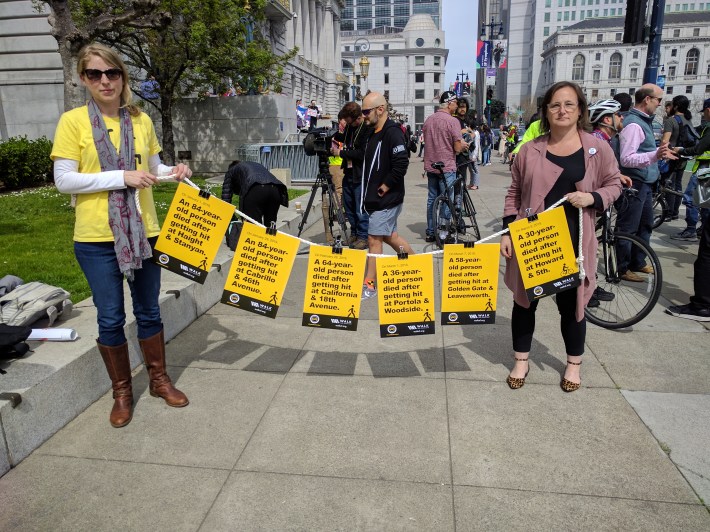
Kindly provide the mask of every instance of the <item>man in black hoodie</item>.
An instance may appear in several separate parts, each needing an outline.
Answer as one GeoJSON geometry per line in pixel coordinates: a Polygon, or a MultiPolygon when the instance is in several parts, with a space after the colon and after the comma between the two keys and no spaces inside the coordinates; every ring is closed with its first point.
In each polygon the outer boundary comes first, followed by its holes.
{"type": "MultiPolygon", "coordinates": [[[[404,180],[409,163],[406,143],[402,129],[388,117],[387,102],[382,94],[373,91],[364,98],[362,112],[366,125],[374,130],[366,143],[363,165],[363,201],[365,210],[370,214],[368,233],[369,252],[373,254],[382,254],[383,241],[399,253],[400,249],[407,253],[414,254],[411,246],[397,232],[397,219],[401,211],[405,193],[404,180]]],[[[376,296],[375,278],[376,274],[375,258],[369,256],[363,289],[363,298],[367,299],[376,296]]]]}

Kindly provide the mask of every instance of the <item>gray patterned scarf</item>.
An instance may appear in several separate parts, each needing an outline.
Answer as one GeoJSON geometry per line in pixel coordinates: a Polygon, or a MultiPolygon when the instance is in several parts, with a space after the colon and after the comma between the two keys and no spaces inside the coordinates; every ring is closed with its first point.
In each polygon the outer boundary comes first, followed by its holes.
{"type": "MultiPolygon", "coordinates": [[[[142,260],[152,256],[152,250],[146,236],[142,218],[137,208],[137,190],[131,186],[124,189],[109,191],[108,202],[109,225],[114,237],[114,246],[120,270],[130,282],[134,279],[134,270],[142,268],[142,260]]],[[[118,154],[111,141],[99,107],[92,99],[87,104],[94,142],[98,155],[101,171],[120,170],[135,170],[135,149],[132,122],[129,112],[124,108],[119,109],[121,142],[118,154]]]]}

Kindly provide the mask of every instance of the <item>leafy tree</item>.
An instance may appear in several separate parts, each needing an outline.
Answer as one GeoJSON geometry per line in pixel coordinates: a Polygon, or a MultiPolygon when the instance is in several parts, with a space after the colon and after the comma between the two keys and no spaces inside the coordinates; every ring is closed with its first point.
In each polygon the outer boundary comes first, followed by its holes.
{"type": "MultiPolygon", "coordinates": [[[[164,158],[169,164],[175,161],[172,114],[176,101],[182,97],[196,93],[203,94],[212,90],[222,93],[232,87],[239,93],[255,94],[271,87],[280,92],[284,64],[297,53],[295,49],[280,57],[271,52],[271,43],[263,36],[265,0],[160,0],[160,7],[173,15],[171,24],[155,29],[125,26],[103,35],[100,40],[120,51],[127,59],[127,63],[135,72],[144,71],[153,75],[159,86],[159,99],[144,101],[160,110],[162,125],[164,158]]],[[[82,0],[96,3],[95,9],[100,7],[100,0],[82,0]]]]}
{"type": "Polygon", "coordinates": [[[34,8],[41,13],[46,2],[51,11],[48,20],[51,27],[50,31],[58,43],[58,50],[62,59],[64,79],[64,110],[68,111],[84,103],[84,94],[76,70],[79,51],[87,44],[120,27],[141,28],[165,26],[170,22],[170,13],[159,9],[159,0],[146,0],[118,1],[114,9],[108,9],[104,6],[94,12],[93,16],[75,21],[74,14],[82,0],[34,0],[34,8]]]}

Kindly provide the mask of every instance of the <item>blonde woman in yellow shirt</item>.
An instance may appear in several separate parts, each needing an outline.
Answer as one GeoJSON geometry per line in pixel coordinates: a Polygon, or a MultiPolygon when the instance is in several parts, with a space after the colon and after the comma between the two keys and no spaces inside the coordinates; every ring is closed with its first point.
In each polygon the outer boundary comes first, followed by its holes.
{"type": "Polygon", "coordinates": [[[99,44],[89,44],[80,52],[77,68],[81,81],[91,96],[87,104],[62,114],[57,127],[52,154],[56,186],[60,192],[71,194],[76,198],[76,218],[74,234],[75,255],[88,281],[97,311],[98,331],[97,344],[112,383],[114,402],[109,421],[115,428],[124,426],[131,422],[133,403],[128,346],[124,330],[125,320],[123,279],[128,280],[137,326],[137,334],[150,380],[150,395],[164,399],[169,406],[182,407],[190,403],[185,395],[175,388],[166,373],[163,328],[158,302],[161,268],[151,261],[152,252],[159,230],[151,189],[158,181],[156,175],[174,175],[178,181],[191,176],[191,170],[184,163],[170,168],[162,164],[158,155],[161,151],[151,119],[131,103],[128,72],[121,58],[111,49],[99,44]]]}

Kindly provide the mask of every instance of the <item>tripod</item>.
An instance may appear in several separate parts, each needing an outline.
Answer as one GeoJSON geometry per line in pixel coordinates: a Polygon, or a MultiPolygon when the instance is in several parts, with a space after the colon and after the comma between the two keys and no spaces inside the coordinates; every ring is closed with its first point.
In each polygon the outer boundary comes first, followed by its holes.
{"type": "Polygon", "coordinates": [[[349,236],[347,222],[340,198],[336,192],[328,166],[327,154],[319,154],[319,172],[313,185],[306,209],[304,210],[303,217],[298,227],[298,231],[297,236],[300,236],[303,229],[307,221],[317,191],[320,187],[324,202],[328,201],[328,218],[327,222],[332,232],[334,223],[338,224],[340,231],[339,235],[343,242],[347,242],[349,236]]]}

